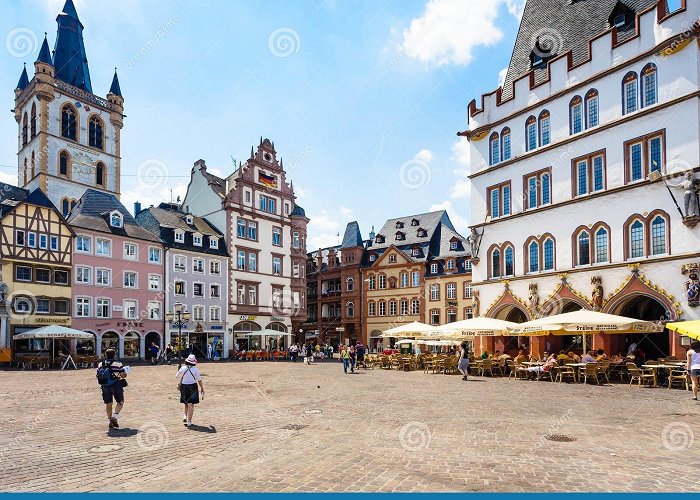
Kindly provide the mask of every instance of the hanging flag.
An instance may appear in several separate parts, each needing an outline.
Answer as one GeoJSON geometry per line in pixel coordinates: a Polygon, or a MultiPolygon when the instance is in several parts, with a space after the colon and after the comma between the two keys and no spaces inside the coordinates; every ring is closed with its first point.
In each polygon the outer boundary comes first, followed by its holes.
{"type": "Polygon", "coordinates": [[[268,175],[261,171],[259,171],[258,183],[259,182],[269,188],[277,188],[277,180],[276,176],[272,175],[268,175]]]}

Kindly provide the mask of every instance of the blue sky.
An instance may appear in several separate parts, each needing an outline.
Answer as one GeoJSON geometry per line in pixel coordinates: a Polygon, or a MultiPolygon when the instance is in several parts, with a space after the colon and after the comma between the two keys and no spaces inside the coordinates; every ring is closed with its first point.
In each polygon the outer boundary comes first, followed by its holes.
{"type": "MultiPolygon", "coordinates": [[[[156,203],[184,193],[192,164],[202,157],[213,172],[227,176],[232,170],[232,157],[244,161],[262,136],[273,140],[298,193],[298,201],[310,218],[308,249],[336,243],[348,220],[358,220],[365,238],[372,225],[379,227],[386,219],[445,207],[460,231],[467,233],[469,206],[467,181],[468,149],[454,134],[466,128],[466,106],[472,98],[498,87],[499,75],[508,64],[523,0],[285,0],[196,1],[74,0],[82,22],[94,93],[105,96],[117,66],[127,114],[122,135],[122,200],[130,209],[134,201],[156,203]],[[148,173],[166,174],[156,179],[143,177],[148,173]]],[[[34,63],[45,30],[53,47],[57,17],[64,0],[5,0],[0,7],[0,30],[5,43],[0,49],[0,80],[7,112],[0,117],[0,180],[16,183],[17,125],[11,112],[15,88],[23,62],[34,63]]]]}

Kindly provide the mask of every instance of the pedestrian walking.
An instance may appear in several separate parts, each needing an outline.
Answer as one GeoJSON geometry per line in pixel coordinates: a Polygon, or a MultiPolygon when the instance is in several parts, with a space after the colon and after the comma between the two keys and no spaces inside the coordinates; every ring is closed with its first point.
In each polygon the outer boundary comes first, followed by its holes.
{"type": "Polygon", "coordinates": [[[297,344],[292,344],[289,349],[290,356],[293,363],[296,362],[298,356],[299,350],[299,348],[297,344]]]}
{"type": "Polygon", "coordinates": [[[310,342],[306,347],[306,363],[309,364],[309,365],[313,363],[314,349],[313,345],[310,342]]]}
{"type": "Polygon", "coordinates": [[[348,348],[350,360],[351,373],[354,373],[354,369],[357,361],[357,354],[353,346],[352,345],[348,348]]]}
{"type": "Polygon", "coordinates": [[[365,360],[365,349],[362,343],[358,342],[355,347],[355,351],[357,360],[357,365],[359,370],[360,365],[366,369],[365,360]]]}
{"type": "Polygon", "coordinates": [[[125,379],[126,375],[125,369],[122,363],[117,359],[115,350],[110,348],[105,351],[105,359],[98,366],[96,376],[102,390],[102,396],[109,422],[109,429],[115,428],[119,429],[118,418],[124,404],[124,388],[127,384],[125,379]],[[113,412],[113,403],[116,402],[116,406],[113,412]]]}
{"type": "Polygon", "coordinates": [[[165,357],[167,361],[167,364],[170,365],[172,357],[173,357],[174,351],[173,345],[170,343],[166,346],[165,351],[165,357]]]}
{"type": "Polygon", "coordinates": [[[466,342],[462,342],[460,347],[461,347],[459,360],[458,365],[458,369],[463,376],[461,380],[468,381],[468,363],[469,359],[468,355],[469,353],[468,349],[468,345],[466,342]]]}
{"type": "Polygon", "coordinates": [[[698,400],[698,387],[700,375],[700,341],[695,341],[691,343],[691,347],[687,352],[687,363],[686,368],[691,379],[692,385],[693,400],[698,400]]]}
{"type": "Polygon", "coordinates": [[[156,365],[158,361],[158,356],[160,351],[159,347],[154,343],[156,342],[151,342],[149,349],[150,360],[152,365],[156,365]]]}
{"type": "Polygon", "coordinates": [[[350,359],[349,350],[344,348],[341,352],[340,357],[343,364],[343,368],[345,373],[347,373],[350,366],[350,359]]]}
{"type": "Polygon", "coordinates": [[[197,366],[197,360],[194,354],[190,354],[185,361],[185,365],[178,370],[176,377],[179,381],[178,386],[180,393],[180,401],[184,406],[183,424],[187,427],[191,427],[194,410],[194,405],[200,403],[200,393],[203,400],[204,396],[204,389],[201,374],[197,366]]]}

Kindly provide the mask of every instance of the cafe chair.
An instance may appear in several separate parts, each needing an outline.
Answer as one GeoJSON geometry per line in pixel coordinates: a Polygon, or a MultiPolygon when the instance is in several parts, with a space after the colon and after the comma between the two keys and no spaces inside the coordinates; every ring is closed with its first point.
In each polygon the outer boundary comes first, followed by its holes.
{"type": "Polygon", "coordinates": [[[686,390],[690,390],[689,378],[688,374],[686,370],[672,370],[669,375],[668,380],[668,389],[672,388],[674,383],[684,384],[686,390]]]}
{"type": "Polygon", "coordinates": [[[630,387],[636,379],[640,388],[643,383],[645,386],[648,381],[652,387],[656,385],[656,375],[654,369],[641,369],[637,367],[634,363],[628,363],[626,364],[630,377],[630,387]]]}

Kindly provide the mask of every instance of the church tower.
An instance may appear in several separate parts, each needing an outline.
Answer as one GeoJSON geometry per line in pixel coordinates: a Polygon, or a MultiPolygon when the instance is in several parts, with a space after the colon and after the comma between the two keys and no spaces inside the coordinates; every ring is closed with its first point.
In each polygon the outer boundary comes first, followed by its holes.
{"type": "Polygon", "coordinates": [[[67,0],[57,19],[57,34],[53,52],[51,53],[46,35],[34,67],[34,77],[30,80],[25,66],[15,91],[15,118],[19,126],[18,143],[18,185],[30,190],[40,187],[62,213],[66,214],[89,187],[120,196],[120,135],[123,124],[124,101],[115,68],[112,84],[105,99],[93,93],[88,63],[82,34],[83,28],[72,0],[67,0]]]}

